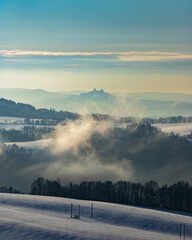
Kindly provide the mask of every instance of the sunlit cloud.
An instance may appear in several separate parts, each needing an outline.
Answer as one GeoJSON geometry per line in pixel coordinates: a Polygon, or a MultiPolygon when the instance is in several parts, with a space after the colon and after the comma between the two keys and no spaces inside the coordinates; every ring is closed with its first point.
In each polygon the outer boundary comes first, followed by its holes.
{"type": "Polygon", "coordinates": [[[153,61],[151,62],[158,61],[165,61],[186,60],[192,60],[192,54],[184,54],[176,52],[160,52],[156,51],[146,52],[139,51],[121,52],[61,52],[39,51],[35,51],[21,50],[15,49],[17,50],[0,50],[0,56],[4,57],[35,56],[64,56],[68,57],[73,56],[78,56],[87,57],[86,60],[87,60],[92,56],[105,56],[108,58],[106,59],[101,59],[104,61],[111,61],[130,62],[146,62],[153,61]]]}
{"type": "Polygon", "coordinates": [[[135,55],[131,55],[127,56],[127,55],[122,56],[118,56],[119,61],[128,62],[137,62],[160,61],[166,61],[183,60],[190,60],[192,59],[192,55],[182,54],[184,55],[180,54],[176,53],[177,54],[169,54],[167,53],[166,55],[162,54],[162,55],[159,54],[155,55],[145,54],[135,55]]]}
{"type": "Polygon", "coordinates": [[[63,64],[63,66],[68,67],[75,67],[88,66],[87,64],[63,64]]]}

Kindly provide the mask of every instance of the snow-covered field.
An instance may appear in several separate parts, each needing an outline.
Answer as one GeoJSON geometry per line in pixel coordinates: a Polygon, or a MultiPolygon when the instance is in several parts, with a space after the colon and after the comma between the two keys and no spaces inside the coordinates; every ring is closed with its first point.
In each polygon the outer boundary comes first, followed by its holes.
{"type": "MultiPolygon", "coordinates": [[[[55,126],[46,125],[48,124],[44,125],[42,124],[40,125],[35,125],[31,123],[30,124],[26,124],[24,120],[26,119],[24,118],[14,117],[10,117],[0,116],[0,128],[3,128],[7,130],[13,129],[20,130],[26,126],[44,127],[53,127],[55,126]]],[[[36,120],[40,121],[43,119],[34,119],[30,118],[32,119],[30,120],[35,122],[36,120]]]]}
{"type": "Polygon", "coordinates": [[[182,136],[186,135],[191,133],[192,129],[192,123],[171,123],[169,124],[153,124],[153,126],[154,126],[161,129],[164,132],[170,133],[172,132],[176,134],[178,134],[182,136]]]}
{"type": "MultiPolygon", "coordinates": [[[[192,123],[174,123],[170,124],[154,124],[152,125],[160,129],[164,132],[170,133],[172,132],[179,135],[184,136],[191,133],[192,129],[192,123]]],[[[30,148],[34,150],[39,150],[45,147],[47,147],[51,145],[52,143],[52,139],[44,139],[40,140],[27,142],[15,142],[7,143],[5,144],[10,145],[15,144],[19,146],[19,147],[30,148]]],[[[126,127],[126,124],[121,124],[123,125],[117,125],[114,127],[126,127]]],[[[6,126],[10,128],[11,125],[7,124],[9,125],[6,126]]],[[[190,138],[189,141],[191,141],[190,138]]],[[[15,127],[17,126],[16,124],[15,127]]],[[[18,126],[20,126],[19,124],[18,126]]]]}
{"type": "Polygon", "coordinates": [[[12,117],[0,116],[0,123],[24,123],[24,118],[14,117],[12,117]]]}
{"type": "Polygon", "coordinates": [[[53,128],[56,126],[46,125],[41,125],[25,124],[1,124],[0,122],[0,128],[3,128],[7,130],[15,129],[16,130],[21,130],[25,127],[31,127],[33,126],[37,128],[41,128],[46,127],[53,128]]]}
{"type": "Polygon", "coordinates": [[[99,202],[94,202],[93,218],[90,217],[91,205],[92,201],[85,201],[61,198],[40,196],[21,195],[11,194],[0,194],[0,239],[7,240],[50,240],[67,239],[108,240],[124,240],[175,240],[179,239],[179,223],[185,224],[186,228],[186,239],[192,239],[192,214],[186,214],[136,207],[124,205],[99,202]],[[78,214],[78,206],[81,205],[81,219],[70,218],[70,206],[72,202],[74,206],[74,214],[78,214]]]}
{"type": "Polygon", "coordinates": [[[31,126],[33,125],[25,124],[10,124],[0,123],[0,128],[5,128],[3,129],[10,130],[11,129],[20,130],[26,126],[31,126]]]}
{"type": "Polygon", "coordinates": [[[50,139],[43,139],[34,141],[20,142],[8,142],[4,144],[8,145],[12,145],[15,144],[20,147],[28,148],[29,150],[29,148],[35,150],[39,150],[49,146],[52,144],[53,139],[49,138],[50,139]]]}
{"type": "Polygon", "coordinates": [[[11,129],[20,129],[24,127],[25,126],[27,126],[24,123],[24,118],[10,117],[6,117],[0,116],[0,128],[4,128],[8,130],[11,129]]]}

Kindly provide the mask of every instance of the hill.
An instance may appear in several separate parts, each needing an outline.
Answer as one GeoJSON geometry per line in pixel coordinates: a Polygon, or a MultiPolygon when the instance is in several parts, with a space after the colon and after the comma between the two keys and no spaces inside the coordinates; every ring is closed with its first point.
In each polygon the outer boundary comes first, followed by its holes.
{"type": "Polygon", "coordinates": [[[91,211],[91,206],[92,202],[86,201],[62,198],[38,196],[9,194],[0,194],[0,209],[1,213],[0,217],[1,235],[1,239],[12,240],[22,240],[26,239],[30,240],[35,239],[41,240],[66,239],[97,240],[101,239],[110,240],[122,239],[131,240],[158,240],[167,239],[172,240],[179,239],[179,229],[180,223],[185,224],[186,228],[186,236],[189,240],[192,236],[192,215],[177,212],[165,211],[160,211],[153,209],[144,208],[125,205],[105,203],[101,202],[93,202],[93,218],[90,217],[91,211]],[[78,214],[78,207],[80,204],[80,210],[81,214],[80,219],[71,218],[71,203],[73,203],[73,215],[78,214]]]}
{"type": "Polygon", "coordinates": [[[118,96],[129,98],[138,99],[149,100],[164,101],[168,101],[173,102],[171,101],[178,102],[192,102],[192,94],[176,93],[153,92],[140,92],[136,93],[113,93],[113,95],[118,96]]]}
{"type": "Polygon", "coordinates": [[[9,99],[13,100],[17,102],[24,102],[30,104],[35,105],[42,101],[46,101],[48,99],[59,98],[63,98],[68,97],[74,94],[78,94],[83,92],[79,91],[81,92],[52,92],[41,89],[31,89],[13,88],[0,88],[0,96],[3,98],[9,99]]]}
{"type": "Polygon", "coordinates": [[[11,141],[3,145],[1,149],[0,162],[0,170],[1,168],[0,181],[2,185],[10,185],[27,193],[32,180],[40,176],[47,178],[59,178],[64,183],[72,182],[77,183],[84,181],[104,181],[108,180],[112,181],[125,180],[143,182],[154,180],[162,184],[176,182],[182,180],[192,183],[191,167],[192,165],[191,159],[192,153],[191,143],[185,138],[164,133],[148,124],[137,123],[130,124],[125,128],[117,128],[107,122],[101,122],[83,120],[71,121],[66,125],[62,126],[58,126],[54,129],[41,129],[28,127],[20,130],[2,130],[0,133],[2,141],[11,141]],[[25,142],[18,141],[30,141],[35,139],[39,141],[25,142]],[[30,148],[34,149],[31,152],[30,148]]]}
{"type": "Polygon", "coordinates": [[[128,93],[120,94],[118,93],[110,94],[102,90],[99,91],[95,89],[89,92],[76,91],[66,92],[49,92],[44,90],[38,89],[33,90],[27,89],[0,89],[0,96],[9,99],[16,101],[28,103],[33,105],[38,108],[52,108],[58,111],[62,110],[84,114],[96,113],[105,114],[109,114],[118,116],[147,117],[151,117],[156,118],[161,117],[176,116],[180,115],[187,116],[192,116],[192,94],[170,93],[128,93]]]}
{"type": "Polygon", "coordinates": [[[191,116],[192,114],[192,96],[183,94],[174,94],[152,93],[134,94],[114,95],[104,92],[102,88],[99,92],[95,89],[89,92],[83,93],[79,95],[75,95],[69,96],[65,98],[59,98],[49,99],[40,103],[41,106],[55,108],[60,110],[64,108],[69,111],[87,114],[92,113],[109,114],[119,116],[146,117],[153,117],[155,118],[159,117],[178,116],[176,115],[191,116]]]}
{"type": "Polygon", "coordinates": [[[1,98],[0,101],[0,116],[17,117],[30,118],[49,119],[57,119],[61,120],[68,119],[76,119],[78,118],[78,114],[72,113],[66,111],[62,111],[56,112],[55,110],[51,109],[50,110],[43,108],[45,109],[37,109],[31,105],[27,104],[19,103],[13,102],[15,101],[8,100],[1,98]]]}
{"type": "Polygon", "coordinates": [[[86,114],[93,113],[99,113],[103,114],[107,113],[107,114],[111,113],[106,109],[110,109],[115,107],[116,105],[116,97],[110,94],[103,91],[104,90],[97,91],[95,88],[94,90],[89,92],[83,93],[79,95],[73,95],[68,97],[64,99],[60,98],[61,99],[50,99],[41,103],[44,106],[56,107],[56,109],[62,109],[62,108],[66,109],[70,109],[74,112],[82,113],[86,114]]]}

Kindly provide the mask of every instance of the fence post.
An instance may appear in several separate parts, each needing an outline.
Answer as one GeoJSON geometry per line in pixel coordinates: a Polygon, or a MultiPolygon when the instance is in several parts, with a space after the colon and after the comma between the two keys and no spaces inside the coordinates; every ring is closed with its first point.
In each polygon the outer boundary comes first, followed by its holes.
{"type": "Polygon", "coordinates": [[[80,204],[79,206],[79,220],[80,218],[80,204]]]}
{"type": "Polygon", "coordinates": [[[91,209],[91,218],[93,218],[93,204],[92,202],[91,209]]]}
{"type": "Polygon", "coordinates": [[[71,218],[72,218],[73,206],[72,202],[71,205],[71,218]]]}
{"type": "Polygon", "coordinates": [[[181,238],[181,223],[180,225],[180,240],[181,238]]]}
{"type": "Polygon", "coordinates": [[[184,240],[185,238],[185,224],[183,225],[184,231],[184,240]]]}

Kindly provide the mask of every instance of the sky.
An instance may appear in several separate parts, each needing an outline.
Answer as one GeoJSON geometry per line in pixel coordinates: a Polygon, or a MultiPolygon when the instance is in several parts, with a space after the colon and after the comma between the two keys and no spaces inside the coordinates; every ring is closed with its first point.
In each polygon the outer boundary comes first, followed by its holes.
{"type": "Polygon", "coordinates": [[[0,0],[0,88],[16,88],[43,89],[51,91],[90,90],[94,88],[101,89],[110,92],[179,92],[192,94],[192,0],[86,0],[0,0]]]}

